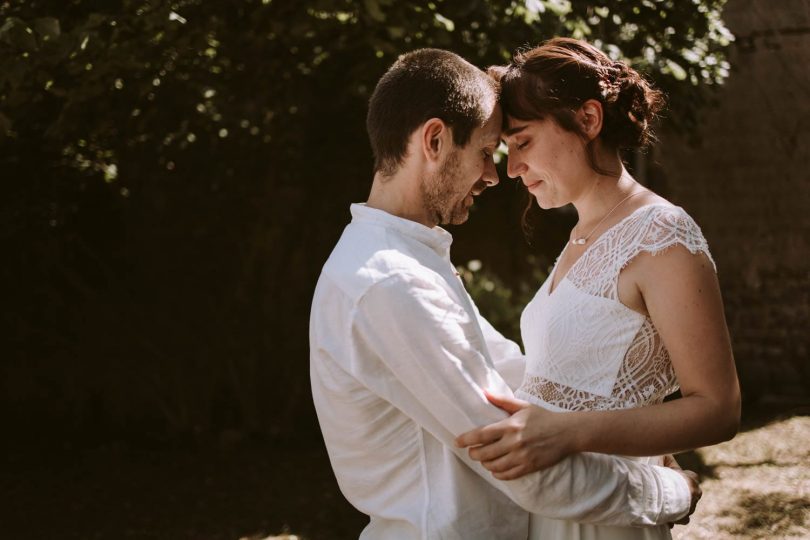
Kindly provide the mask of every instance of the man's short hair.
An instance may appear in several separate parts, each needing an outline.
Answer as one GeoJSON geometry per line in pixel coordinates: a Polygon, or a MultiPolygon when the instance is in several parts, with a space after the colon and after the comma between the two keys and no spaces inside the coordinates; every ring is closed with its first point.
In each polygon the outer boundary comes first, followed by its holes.
{"type": "Polygon", "coordinates": [[[374,171],[389,177],[394,174],[405,156],[409,137],[418,127],[431,118],[439,118],[452,128],[454,145],[463,147],[469,142],[474,129],[485,124],[497,95],[497,84],[491,77],[456,54],[441,49],[419,49],[400,56],[379,81],[370,99],[366,124],[374,158],[374,171]]]}

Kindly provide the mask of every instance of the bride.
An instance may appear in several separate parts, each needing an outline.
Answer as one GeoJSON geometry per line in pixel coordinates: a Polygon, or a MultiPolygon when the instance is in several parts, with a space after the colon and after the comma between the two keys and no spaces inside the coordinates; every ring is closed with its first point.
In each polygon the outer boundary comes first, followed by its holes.
{"type": "MultiPolygon", "coordinates": [[[[740,409],[739,388],[713,260],[700,228],[685,211],[640,185],[625,169],[619,156],[620,149],[644,147],[652,138],[649,123],[662,104],[662,96],[634,70],[581,40],[558,38],[516,55],[510,65],[489,69],[500,82],[505,124],[502,136],[508,147],[508,176],[520,179],[543,210],[573,204],[580,218],[546,282],[522,313],[521,328],[527,360],[526,373],[516,399],[491,396],[490,401],[514,414],[507,419],[460,436],[456,441],[500,479],[512,479],[549,466],[572,453],[585,451],[635,456],[648,463],[661,464],[670,454],[731,439],[738,428],[740,409]],[[664,403],[663,398],[680,387],[682,398],[664,403]]],[[[533,515],[529,538],[600,540],[671,538],[667,527],[629,529],[555,520],[533,515]]]]}

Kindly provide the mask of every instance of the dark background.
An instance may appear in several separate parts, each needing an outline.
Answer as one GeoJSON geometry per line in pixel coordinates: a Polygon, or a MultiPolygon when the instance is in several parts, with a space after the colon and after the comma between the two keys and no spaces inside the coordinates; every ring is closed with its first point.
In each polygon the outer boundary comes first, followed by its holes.
{"type": "MultiPolygon", "coordinates": [[[[773,10],[754,0],[730,2],[728,30],[721,16],[722,1],[593,2],[397,1],[188,0],[0,1],[0,216],[3,347],[0,360],[0,414],[7,433],[9,515],[36,525],[44,536],[55,524],[29,509],[38,505],[63,509],[60,532],[88,536],[235,538],[246,531],[278,532],[286,522],[310,534],[331,529],[337,538],[355,535],[363,520],[346,508],[330,477],[309,394],[307,324],[310,299],[320,268],[349,218],[348,204],[364,200],[371,182],[371,161],[364,126],[366,102],[378,78],[401,52],[424,46],[452,49],[481,67],[507,61],[513,50],[555,35],[582,36],[649,75],[669,95],[669,109],[661,123],[662,143],[653,152],[626,156],[641,181],[688,209],[703,227],[717,260],[747,406],[806,403],[810,378],[807,356],[808,294],[806,176],[795,164],[807,162],[808,101],[806,68],[807,2],[785,2],[773,10]],[[217,511],[195,510],[196,522],[178,520],[174,508],[188,509],[188,498],[213,486],[224,495],[217,511]],[[778,149],[745,147],[777,116],[778,149]],[[237,490],[249,493],[253,504],[227,507],[237,490]],[[144,516],[126,535],[120,525],[133,515],[144,516]],[[749,160],[768,151],[772,158],[755,166],[749,160]],[[750,94],[756,80],[767,99],[750,94]],[[113,500],[120,515],[98,503],[113,500]],[[318,515],[311,506],[338,508],[318,515]]],[[[481,260],[483,269],[466,272],[471,291],[494,324],[514,336],[520,308],[545,274],[575,218],[571,210],[533,214],[534,232],[526,239],[519,225],[526,195],[501,171],[501,186],[484,194],[466,226],[454,228],[454,261],[481,260]]]]}

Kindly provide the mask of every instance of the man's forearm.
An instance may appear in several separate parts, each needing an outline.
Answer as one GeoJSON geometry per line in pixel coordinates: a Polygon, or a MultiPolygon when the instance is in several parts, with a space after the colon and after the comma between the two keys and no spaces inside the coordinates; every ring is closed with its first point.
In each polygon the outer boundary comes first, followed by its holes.
{"type": "Polygon", "coordinates": [[[528,511],[552,518],[610,525],[641,526],[660,525],[676,521],[688,513],[691,505],[691,492],[686,480],[677,472],[668,468],[648,465],[619,457],[586,453],[573,455],[554,466],[513,481],[491,480],[518,504],[528,511]]]}

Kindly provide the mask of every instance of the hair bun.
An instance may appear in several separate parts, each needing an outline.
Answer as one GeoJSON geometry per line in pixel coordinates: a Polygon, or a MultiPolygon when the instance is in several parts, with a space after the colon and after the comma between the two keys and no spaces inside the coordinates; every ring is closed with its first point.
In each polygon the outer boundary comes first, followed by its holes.
{"type": "Polygon", "coordinates": [[[613,83],[611,91],[605,97],[605,125],[603,135],[607,141],[620,148],[635,148],[642,147],[655,140],[650,124],[664,104],[663,94],[654,88],[636,71],[623,62],[617,61],[611,65],[613,83]]]}

